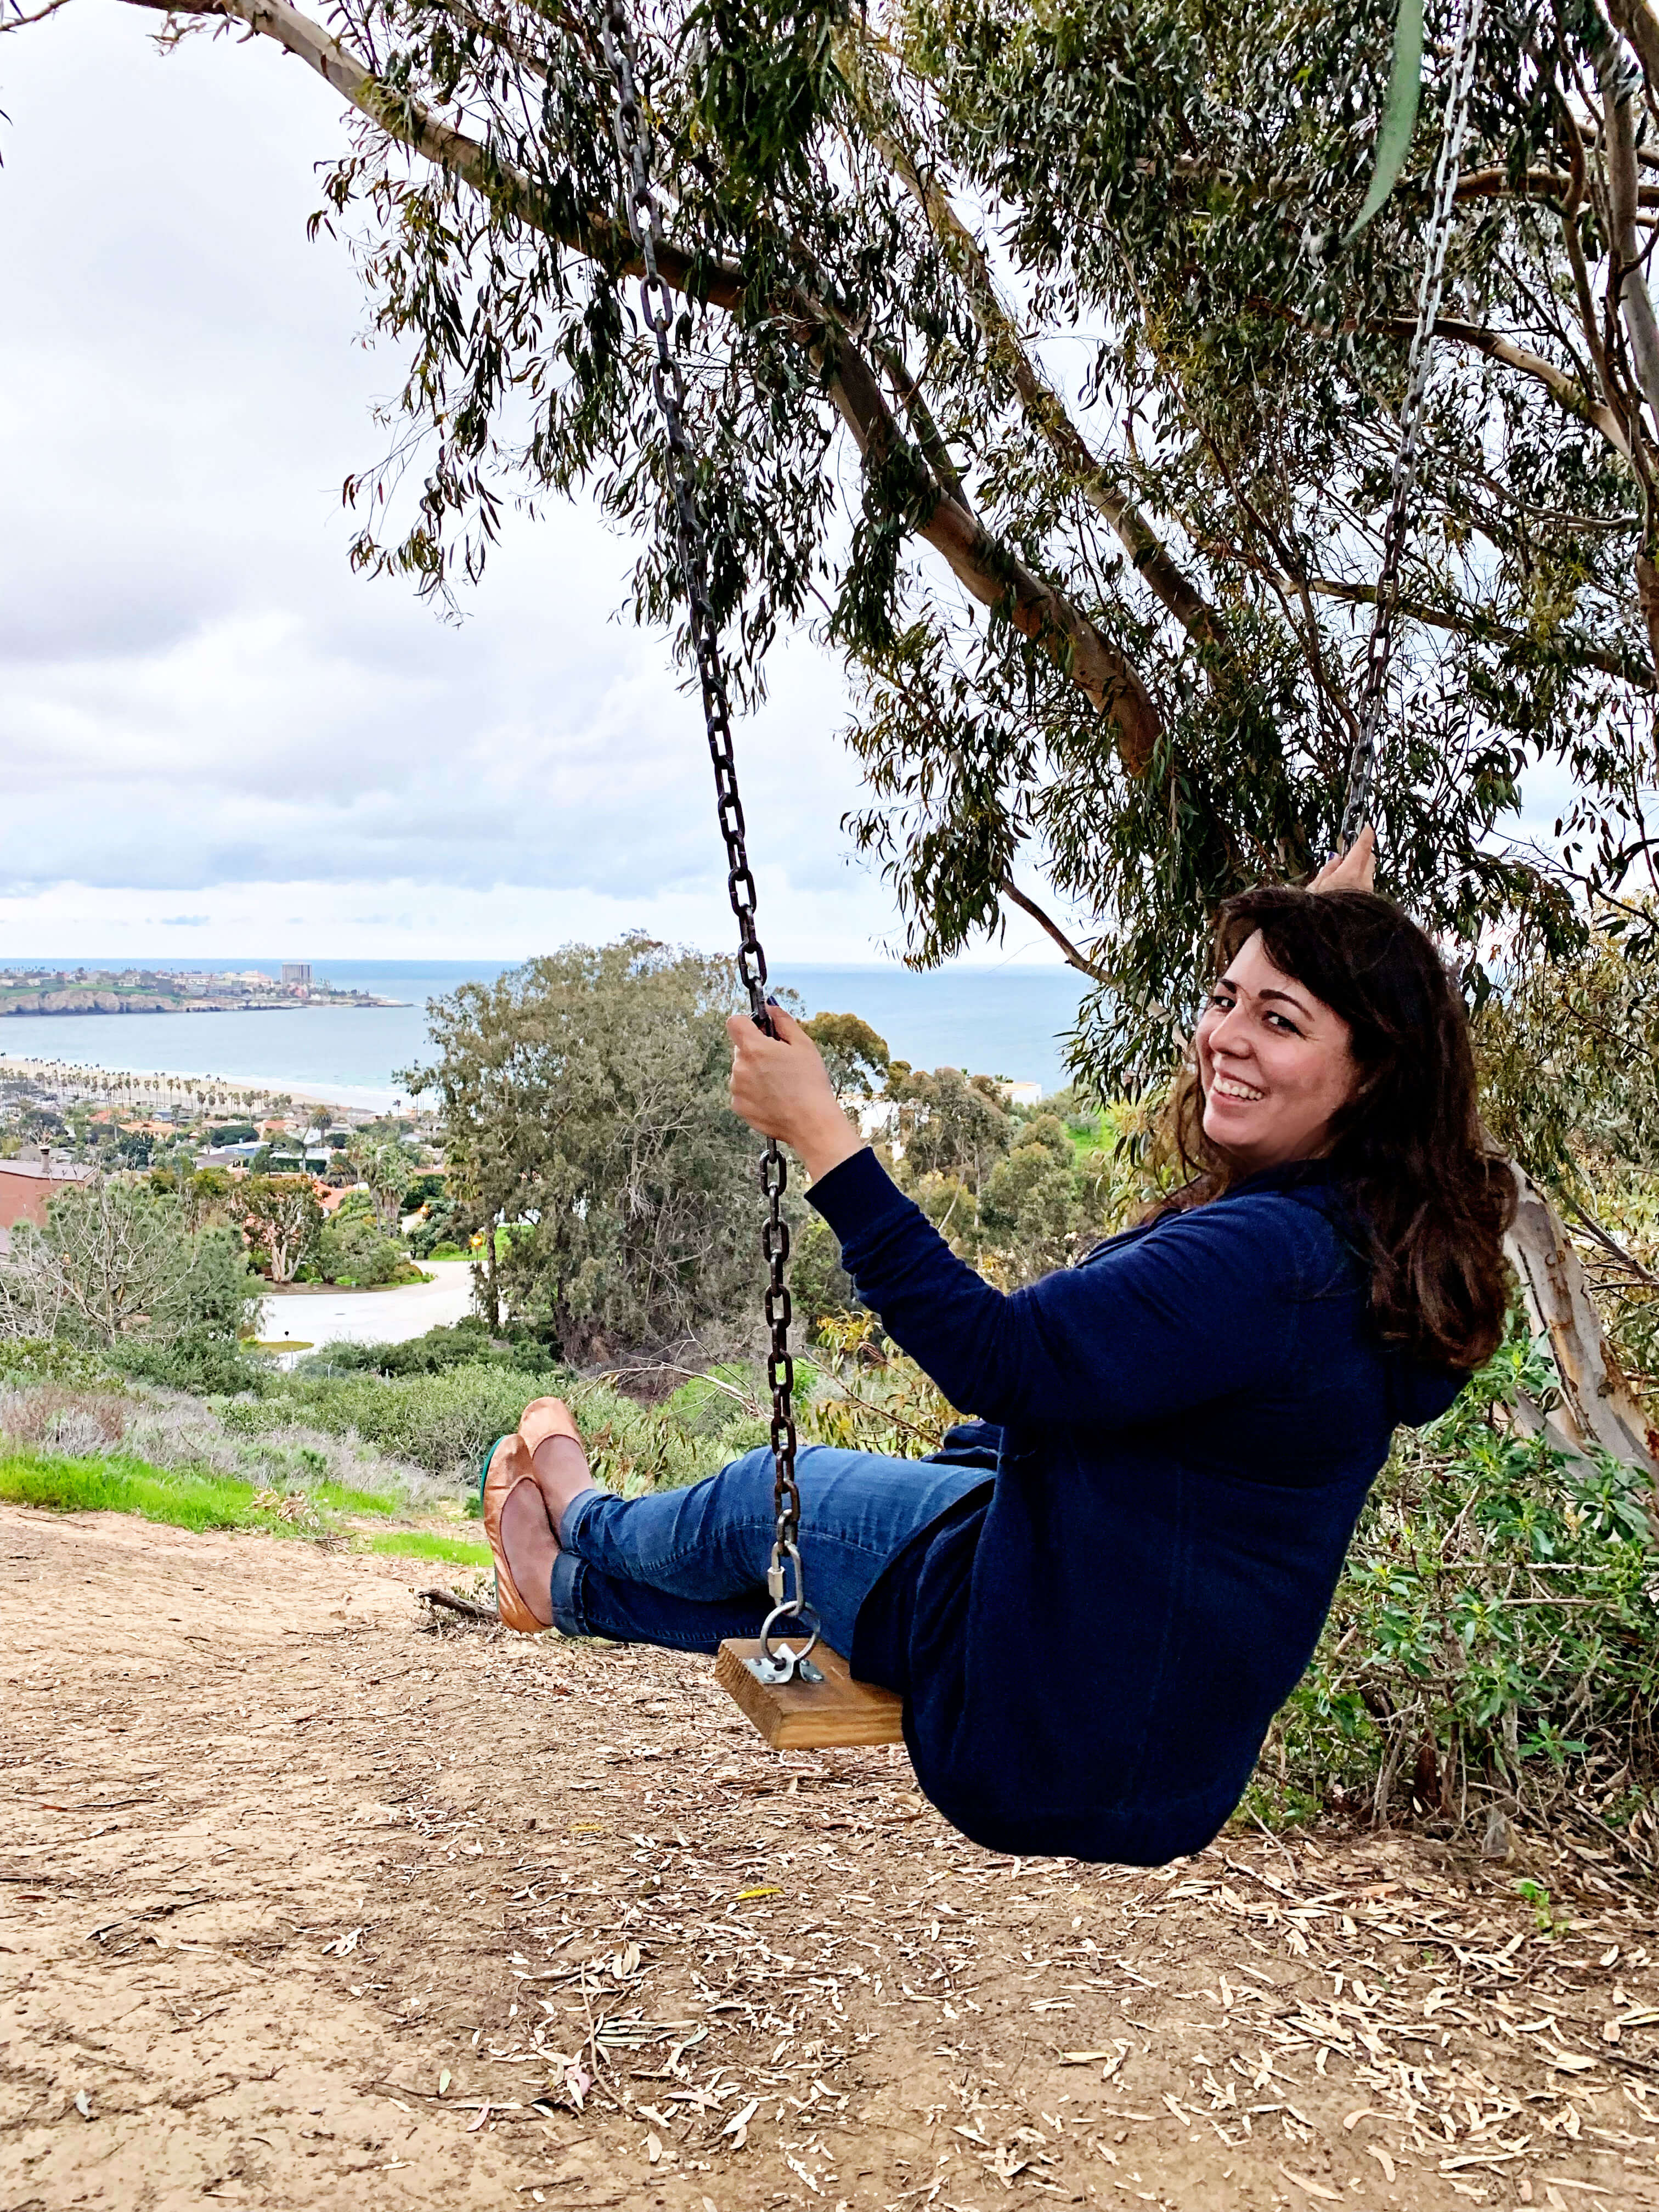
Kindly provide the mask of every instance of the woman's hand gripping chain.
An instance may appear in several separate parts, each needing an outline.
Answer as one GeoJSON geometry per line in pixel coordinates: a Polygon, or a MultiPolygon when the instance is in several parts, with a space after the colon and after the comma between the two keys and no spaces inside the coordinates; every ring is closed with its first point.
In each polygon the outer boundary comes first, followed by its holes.
{"type": "Polygon", "coordinates": [[[769,1037],[747,1014],[733,1014],[726,1024],[734,1049],[730,1094],[733,1109],[756,1132],[787,1144],[801,1159],[815,1182],[862,1147],[863,1139],[837,1101],[820,1054],[808,1034],[774,1000],[769,1006],[777,1035],[769,1037]]]}

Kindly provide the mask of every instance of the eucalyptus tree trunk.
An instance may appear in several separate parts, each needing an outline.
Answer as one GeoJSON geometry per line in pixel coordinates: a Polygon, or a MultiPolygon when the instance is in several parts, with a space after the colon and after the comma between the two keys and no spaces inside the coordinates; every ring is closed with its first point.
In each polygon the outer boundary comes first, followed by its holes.
{"type": "Polygon", "coordinates": [[[485,1224],[485,1252],[484,1281],[487,1320],[490,1336],[500,1336],[502,1325],[498,1273],[498,1250],[497,1247],[499,1215],[492,1212],[485,1224]]]}
{"type": "Polygon", "coordinates": [[[1548,1411],[1530,1404],[1522,1409],[1530,1428],[1541,1426],[1552,1443],[1577,1456],[1595,1447],[1651,1477],[1659,1500],[1659,1431],[1650,1424],[1607,1340],[1571,1242],[1559,1217],[1537,1187],[1518,1167],[1519,1206],[1506,1248],[1522,1288],[1535,1333],[1547,1337],[1560,1382],[1560,1402],[1548,1411]]]}

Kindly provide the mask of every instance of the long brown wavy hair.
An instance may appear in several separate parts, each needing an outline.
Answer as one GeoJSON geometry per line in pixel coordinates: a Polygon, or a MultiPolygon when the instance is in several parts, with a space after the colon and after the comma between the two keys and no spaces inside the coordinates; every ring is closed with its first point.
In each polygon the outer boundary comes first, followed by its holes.
{"type": "MultiPolygon", "coordinates": [[[[1215,943],[1217,976],[1256,932],[1273,965],[1300,983],[1347,1024],[1359,1081],[1335,1120],[1328,1157],[1351,1200],[1352,1228],[1369,1265],[1371,1316],[1384,1339],[1407,1345],[1433,1365],[1472,1370],[1492,1355],[1502,1337],[1510,1291],[1502,1243],[1517,1203],[1512,1170],[1481,1127],[1467,1018],[1461,997],[1430,939],[1390,901],[1366,893],[1263,887],[1226,900],[1218,911],[1215,943]]],[[[1203,1131],[1204,1097],[1194,1052],[1189,1055],[1171,1093],[1165,1136],[1188,1180],[1168,1203],[1184,1209],[1222,1194],[1236,1178],[1203,1131]]]]}

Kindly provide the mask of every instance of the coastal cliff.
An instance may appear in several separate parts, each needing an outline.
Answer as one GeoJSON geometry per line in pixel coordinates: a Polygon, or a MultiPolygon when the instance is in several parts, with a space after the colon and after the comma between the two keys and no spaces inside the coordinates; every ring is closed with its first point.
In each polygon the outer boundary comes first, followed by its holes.
{"type": "Polygon", "coordinates": [[[220,972],[129,971],[46,971],[0,969],[0,1019],[7,1016],[105,1015],[292,1010],[302,1006],[390,1006],[404,1003],[359,991],[337,989],[328,984],[284,982],[257,970],[230,975],[220,972]]]}
{"type": "Polygon", "coordinates": [[[71,989],[17,994],[0,992],[0,1014],[44,1014],[152,1012],[179,1011],[179,1000],[134,992],[128,994],[106,989],[82,991],[71,989]]]}

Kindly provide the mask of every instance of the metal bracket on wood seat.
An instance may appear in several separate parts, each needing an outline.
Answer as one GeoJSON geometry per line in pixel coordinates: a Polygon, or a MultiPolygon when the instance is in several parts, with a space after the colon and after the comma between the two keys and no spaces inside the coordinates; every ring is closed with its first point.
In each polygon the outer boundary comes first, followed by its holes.
{"type": "Polygon", "coordinates": [[[770,1687],[797,1680],[810,1685],[820,1685],[825,1678],[820,1669],[804,1654],[797,1657],[786,1648],[775,1656],[763,1650],[744,1662],[758,1681],[770,1687]]]}

